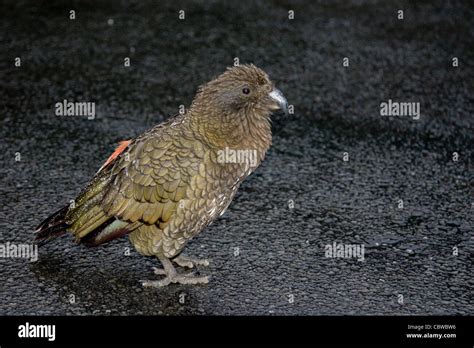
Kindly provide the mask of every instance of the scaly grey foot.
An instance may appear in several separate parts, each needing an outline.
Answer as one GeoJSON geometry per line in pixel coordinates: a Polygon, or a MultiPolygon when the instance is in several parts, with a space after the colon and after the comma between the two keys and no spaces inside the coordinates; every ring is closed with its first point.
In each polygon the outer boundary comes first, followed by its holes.
{"type": "MultiPolygon", "coordinates": [[[[158,280],[145,280],[141,281],[143,287],[163,287],[171,283],[188,284],[204,284],[209,282],[209,276],[196,276],[192,273],[188,274],[178,274],[176,270],[170,260],[165,258],[159,258],[163,265],[163,269],[158,268],[154,267],[154,273],[160,275],[165,275],[165,278],[158,280]]],[[[202,263],[193,262],[188,259],[185,261],[191,262],[191,268],[196,264],[200,264],[207,265],[209,264],[207,260],[193,260],[195,261],[199,261],[202,263]]],[[[180,259],[179,262],[183,260],[180,259]]],[[[177,262],[177,264],[181,264],[177,262]]]]}
{"type": "Polygon", "coordinates": [[[181,254],[171,260],[180,266],[183,267],[192,268],[199,265],[204,266],[209,266],[209,260],[205,259],[199,259],[186,256],[186,255],[181,254]]]}
{"type": "Polygon", "coordinates": [[[153,266],[153,270],[155,274],[160,275],[167,275],[167,271],[166,273],[165,269],[154,267],[153,266]]]}

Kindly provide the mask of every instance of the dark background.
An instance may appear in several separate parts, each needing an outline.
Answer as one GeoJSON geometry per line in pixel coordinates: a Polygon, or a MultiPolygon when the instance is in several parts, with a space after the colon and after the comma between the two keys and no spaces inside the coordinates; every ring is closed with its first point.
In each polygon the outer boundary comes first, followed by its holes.
{"type": "Polygon", "coordinates": [[[31,243],[33,229],[42,219],[75,197],[108,156],[117,142],[134,136],[176,113],[180,104],[189,105],[198,85],[221,73],[238,56],[242,63],[253,63],[266,70],[296,110],[288,119],[275,115],[273,145],[265,162],[242,186],[227,213],[188,245],[187,254],[211,258],[211,267],[200,272],[211,275],[211,282],[203,287],[174,285],[161,289],[143,289],[138,280],[158,278],[151,270],[159,261],[138,255],[125,237],[94,250],[75,245],[68,236],[40,248],[40,260],[34,264],[22,259],[0,259],[0,314],[230,314],[288,315],[353,314],[473,314],[472,291],[472,179],[473,109],[474,9],[470,2],[440,1],[341,1],[149,2],[1,2],[0,190],[0,242],[31,243]],[[391,100],[421,103],[421,119],[380,117],[380,102],[391,100]],[[96,118],[55,116],[54,104],[63,100],[96,102],[96,118]],[[324,258],[324,245],[335,242],[365,245],[365,260],[324,258]],[[22,57],[22,67],[14,68],[14,57],[22,57]],[[123,58],[131,57],[131,68],[123,67],[123,58]],[[186,10],[186,20],[177,20],[180,9],[186,10]],[[348,69],[341,66],[344,56],[351,60],[348,69]],[[452,67],[452,57],[459,57],[459,68],[452,67]],[[397,10],[404,10],[404,20],[397,20],[397,10]],[[288,10],[295,10],[295,20],[288,20],[288,10]],[[397,209],[397,199],[404,199],[404,209],[397,209]],[[76,20],[69,20],[70,9],[76,10],[76,20]],[[350,161],[342,162],[343,152],[349,152],[350,161]],[[288,200],[295,200],[295,209],[288,209],[288,200]],[[126,247],[132,248],[131,256],[123,256],[126,247]],[[15,152],[21,152],[21,162],[15,162],[15,152]],[[70,295],[75,294],[76,304],[67,302],[70,295]],[[185,294],[185,304],[179,304],[179,294],[185,294]],[[404,305],[397,303],[399,293],[404,296],[404,305]],[[294,294],[294,303],[288,303],[288,294],[294,294]],[[453,161],[452,153],[459,153],[459,161],[453,161]],[[460,255],[452,255],[456,245],[460,255]]]}

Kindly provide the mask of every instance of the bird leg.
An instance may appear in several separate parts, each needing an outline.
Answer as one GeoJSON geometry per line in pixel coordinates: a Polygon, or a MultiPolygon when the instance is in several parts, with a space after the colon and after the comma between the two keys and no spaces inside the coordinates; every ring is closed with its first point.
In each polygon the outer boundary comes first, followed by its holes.
{"type": "Polygon", "coordinates": [[[175,268],[172,263],[169,259],[162,257],[158,257],[163,265],[163,269],[154,268],[154,274],[165,275],[165,278],[158,280],[145,280],[141,281],[143,287],[163,287],[171,283],[188,284],[203,284],[209,282],[209,276],[196,276],[192,273],[186,274],[178,274],[175,268]]]}
{"type": "Polygon", "coordinates": [[[199,265],[204,266],[209,266],[209,260],[205,259],[200,259],[194,258],[181,254],[180,254],[171,260],[181,267],[183,267],[192,268],[199,265]]]}

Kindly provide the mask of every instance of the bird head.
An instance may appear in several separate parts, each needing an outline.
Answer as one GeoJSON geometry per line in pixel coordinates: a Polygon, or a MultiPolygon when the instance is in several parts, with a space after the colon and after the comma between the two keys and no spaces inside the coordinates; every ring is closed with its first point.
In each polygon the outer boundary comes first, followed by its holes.
{"type": "Polygon", "coordinates": [[[200,120],[207,132],[216,137],[225,138],[229,140],[234,136],[260,136],[268,132],[267,138],[271,136],[269,121],[270,114],[279,109],[288,114],[288,104],[286,98],[274,85],[265,72],[254,65],[250,64],[235,66],[230,68],[213,80],[201,86],[193,101],[191,108],[200,120]]]}
{"type": "Polygon", "coordinates": [[[280,91],[276,89],[266,73],[251,63],[250,65],[241,65],[229,68],[223,73],[215,79],[202,86],[201,86],[195,101],[200,102],[200,99],[206,99],[206,103],[223,113],[252,113],[262,116],[267,116],[274,111],[280,109],[286,113],[288,112],[288,104],[286,99],[280,91]]]}

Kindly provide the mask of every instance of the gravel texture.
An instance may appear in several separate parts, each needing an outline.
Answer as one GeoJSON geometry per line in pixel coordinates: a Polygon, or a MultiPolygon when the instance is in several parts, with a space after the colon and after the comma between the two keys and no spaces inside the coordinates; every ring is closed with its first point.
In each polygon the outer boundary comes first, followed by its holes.
{"type": "Polygon", "coordinates": [[[186,254],[211,258],[211,266],[199,272],[212,275],[208,286],[172,285],[162,289],[143,289],[138,280],[158,278],[151,271],[159,262],[136,253],[126,237],[93,249],[75,245],[69,235],[39,248],[39,261],[0,257],[0,314],[105,315],[159,314],[258,315],[474,314],[472,295],[473,212],[472,175],[473,114],[474,8],[469,2],[425,1],[338,1],[326,2],[283,1],[231,2],[133,2],[127,5],[116,2],[21,2],[8,1],[1,5],[0,118],[0,243],[31,243],[33,229],[42,219],[75,197],[109,155],[117,142],[138,134],[176,112],[180,104],[189,105],[197,87],[220,73],[238,57],[241,63],[253,63],[267,71],[294,107],[294,114],[287,118],[275,114],[273,146],[261,167],[245,181],[227,212],[188,245],[186,254]],[[63,100],[96,102],[96,118],[55,116],[54,104],[63,100]],[[420,103],[421,118],[380,116],[380,103],[389,100],[420,103]],[[364,245],[365,258],[325,258],[325,246],[334,242],[364,245]],[[397,10],[404,9],[404,20],[397,19],[397,10]],[[288,20],[288,10],[295,10],[295,20],[288,20]],[[21,57],[21,67],[14,67],[14,57],[21,57]],[[459,67],[452,67],[452,57],[459,57],[459,67]],[[69,20],[70,9],[76,10],[76,20],[69,20]],[[124,57],[131,58],[131,67],[124,67],[124,57]],[[180,10],[185,9],[185,20],[177,19],[180,10]],[[344,56],[349,58],[349,67],[342,66],[344,56]],[[22,161],[15,161],[15,153],[20,153],[22,161]]]}

